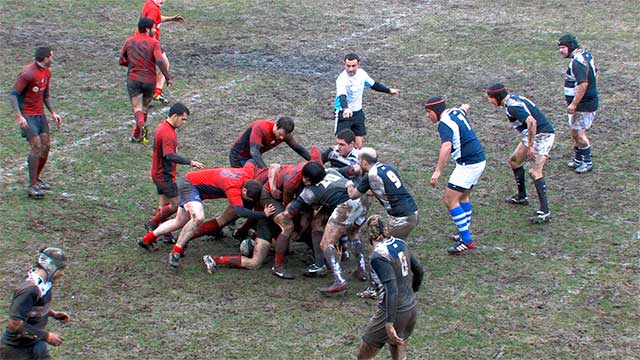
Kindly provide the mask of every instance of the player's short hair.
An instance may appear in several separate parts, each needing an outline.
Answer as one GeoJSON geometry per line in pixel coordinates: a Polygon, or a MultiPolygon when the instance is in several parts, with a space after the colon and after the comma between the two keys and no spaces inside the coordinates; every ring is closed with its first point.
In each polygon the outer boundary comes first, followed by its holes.
{"type": "Polygon", "coordinates": [[[179,102],[177,102],[170,107],[169,112],[169,117],[176,115],[180,116],[184,114],[189,115],[190,115],[190,111],[187,107],[187,106],[179,102]]]}
{"type": "Polygon", "coordinates": [[[359,150],[359,156],[362,160],[366,160],[369,164],[374,164],[378,161],[377,158],[377,153],[374,148],[368,147],[364,147],[359,150]]]}
{"type": "Polygon", "coordinates": [[[295,124],[293,119],[289,117],[283,116],[285,117],[281,117],[277,120],[276,125],[277,129],[284,129],[287,134],[292,133],[295,127],[295,124]]]}
{"type": "Polygon", "coordinates": [[[326,174],[324,167],[320,164],[316,162],[311,161],[304,165],[302,169],[302,175],[308,179],[314,185],[318,183],[323,180],[326,174]]]}
{"type": "Polygon", "coordinates": [[[153,28],[155,22],[151,19],[146,17],[141,17],[139,20],[138,25],[138,29],[140,33],[145,33],[148,29],[153,28]]]}
{"type": "Polygon", "coordinates": [[[43,61],[45,58],[50,56],[53,50],[49,47],[39,47],[35,49],[34,55],[34,59],[37,61],[43,61]]]}
{"type": "Polygon", "coordinates": [[[360,60],[359,56],[355,53],[349,53],[345,55],[344,60],[344,61],[351,60],[349,61],[356,60],[359,62],[360,60]]]}
{"type": "Polygon", "coordinates": [[[497,100],[498,104],[500,104],[504,98],[508,95],[508,91],[502,83],[496,83],[492,85],[487,89],[487,96],[488,96],[497,100]]]}
{"type": "Polygon", "coordinates": [[[369,217],[366,221],[366,228],[365,232],[367,236],[370,243],[381,235],[385,238],[388,236],[388,228],[380,215],[375,214],[369,217]]]}
{"type": "Polygon", "coordinates": [[[336,134],[336,138],[344,140],[347,144],[354,142],[356,137],[355,133],[350,129],[346,128],[345,128],[336,134]]]}
{"type": "Polygon", "coordinates": [[[251,198],[254,202],[259,201],[263,185],[261,182],[252,179],[245,182],[243,186],[247,191],[247,196],[251,198]]]}

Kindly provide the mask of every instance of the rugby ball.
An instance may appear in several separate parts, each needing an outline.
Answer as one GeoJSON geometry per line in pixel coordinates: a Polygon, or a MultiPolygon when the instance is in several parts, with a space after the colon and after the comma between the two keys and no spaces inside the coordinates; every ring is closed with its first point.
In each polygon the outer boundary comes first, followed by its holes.
{"type": "Polygon", "coordinates": [[[254,240],[250,238],[245,238],[240,244],[240,252],[242,256],[250,258],[252,257],[255,245],[255,240],[254,240]]]}

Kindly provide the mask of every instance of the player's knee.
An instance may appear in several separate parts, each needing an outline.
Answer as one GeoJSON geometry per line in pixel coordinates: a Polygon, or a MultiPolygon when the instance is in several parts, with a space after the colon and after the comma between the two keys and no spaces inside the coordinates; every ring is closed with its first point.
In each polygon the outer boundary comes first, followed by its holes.
{"type": "Polygon", "coordinates": [[[197,226],[201,225],[204,221],[204,214],[199,213],[195,213],[191,215],[191,221],[197,226]]]}
{"type": "Polygon", "coordinates": [[[530,169],[529,169],[528,173],[531,179],[534,180],[539,179],[541,176],[542,178],[542,172],[537,170],[537,169],[532,168],[530,169]]]}

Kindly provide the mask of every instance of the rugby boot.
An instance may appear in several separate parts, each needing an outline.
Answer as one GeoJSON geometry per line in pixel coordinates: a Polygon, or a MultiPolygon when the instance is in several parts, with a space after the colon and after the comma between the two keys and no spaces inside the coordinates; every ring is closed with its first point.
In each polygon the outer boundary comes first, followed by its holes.
{"type": "Polygon", "coordinates": [[[305,273],[303,273],[303,276],[308,277],[323,277],[327,275],[327,269],[326,265],[320,266],[318,266],[318,265],[314,263],[310,265],[305,273]]]}
{"type": "Polygon", "coordinates": [[[345,291],[347,288],[347,283],[346,281],[340,282],[334,281],[325,288],[319,288],[318,290],[323,294],[330,295],[339,293],[345,291]]]}
{"type": "Polygon", "coordinates": [[[137,243],[140,247],[148,252],[151,252],[157,250],[156,246],[155,248],[155,243],[152,243],[148,244],[144,242],[145,241],[141,239],[137,241],[137,243]]]}
{"type": "Polygon", "coordinates": [[[505,202],[516,205],[528,205],[528,197],[525,195],[523,196],[519,194],[517,194],[509,198],[505,199],[505,202]]]}
{"type": "Polygon", "coordinates": [[[294,275],[290,272],[283,266],[275,267],[276,266],[272,267],[272,274],[276,276],[283,279],[290,280],[295,279],[295,275],[294,275]]]}
{"type": "Polygon", "coordinates": [[[572,169],[576,169],[582,165],[582,161],[579,161],[575,159],[571,160],[572,161],[567,162],[567,166],[572,169]]]}
{"type": "Polygon", "coordinates": [[[148,128],[146,125],[142,127],[141,134],[141,142],[143,145],[147,145],[149,144],[148,133],[148,128]]]}
{"type": "Polygon", "coordinates": [[[377,297],[377,292],[373,287],[369,286],[364,290],[355,294],[359,297],[367,299],[376,299],[377,297]]]}
{"type": "Polygon", "coordinates": [[[473,241],[469,244],[465,244],[464,242],[460,241],[457,244],[452,246],[447,249],[448,253],[452,255],[458,255],[468,250],[474,249],[476,246],[475,242],[473,241]]]}
{"type": "Polygon", "coordinates": [[[546,213],[542,211],[538,210],[536,212],[534,217],[530,218],[531,223],[535,224],[539,224],[546,223],[551,221],[551,215],[550,211],[546,212],[546,213]]]}
{"type": "Polygon", "coordinates": [[[206,256],[203,256],[203,264],[207,273],[212,274],[216,272],[217,270],[217,265],[215,261],[212,256],[208,255],[204,255],[206,256]]]}
{"type": "Polygon", "coordinates": [[[171,245],[175,244],[177,240],[173,234],[172,233],[168,233],[168,234],[163,235],[163,243],[166,244],[171,245]]]}
{"type": "Polygon", "coordinates": [[[181,254],[176,252],[171,252],[169,258],[168,263],[172,268],[177,269],[179,266],[180,262],[181,254]]]}
{"type": "Polygon", "coordinates": [[[43,190],[50,190],[51,188],[50,184],[40,178],[38,178],[37,184],[40,189],[43,190]]]}
{"type": "Polygon", "coordinates": [[[28,194],[30,198],[36,199],[40,199],[44,198],[45,194],[45,192],[37,185],[33,185],[35,186],[30,186],[28,189],[28,194]]]}
{"type": "Polygon", "coordinates": [[[366,272],[362,269],[358,268],[352,272],[352,274],[353,278],[358,280],[361,281],[367,281],[368,279],[366,272]]]}
{"type": "Polygon", "coordinates": [[[161,94],[159,95],[155,95],[153,96],[153,100],[161,103],[165,105],[169,104],[170,102],[168,99],[161,94]]]}
{"type": "Polygon", "coordinates": [[[575,167],[575,172],[579,174],[581,174],[589,172],[592,170],[593,166],[592,164],[588,164],[584,162],[583,161],[576,169],[575,167]]]}
{"type": "Polygon", "coordinates": [[[450,235],[450,237],[449,237],[452,241],[457,242],[461,241],[461,237],[460,237],[459,233],[455,233],[455,234],[450,235]]]}

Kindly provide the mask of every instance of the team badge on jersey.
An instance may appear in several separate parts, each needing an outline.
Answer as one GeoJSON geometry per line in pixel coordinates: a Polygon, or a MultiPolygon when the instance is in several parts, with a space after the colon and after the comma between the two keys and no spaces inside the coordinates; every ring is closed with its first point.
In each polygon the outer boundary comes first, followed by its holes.
{"type": "Polygon", "coordinates": [[[34,86],[32,89],[32,90],[34,93],[38,93],[40,89],[38,86],[34,86]]]}

